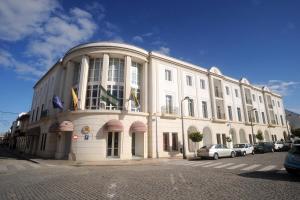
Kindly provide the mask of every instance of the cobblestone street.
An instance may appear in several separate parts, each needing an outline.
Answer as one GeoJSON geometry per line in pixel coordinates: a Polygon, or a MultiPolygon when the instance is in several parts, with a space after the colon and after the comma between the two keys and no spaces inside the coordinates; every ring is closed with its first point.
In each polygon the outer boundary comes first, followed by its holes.
{"type": "Polygon", "coordinates": [[[294,199],[299,195],[300,187],[300,178],[289,175],[282,168],[282,162],[286,153],[270,153],[252,156],[220,159],[216,161],[212,160],[189,161],[181,160],[170,160],[158,162],[155,164],[119,166],[77,166],[42,164],[34,163],[24,160],[19,160],[12,156],[1,156],[0,165],[0,174],[1,192],[0,199],[257,199],[264,199],[268,198],[277,199],[294,199]]]}

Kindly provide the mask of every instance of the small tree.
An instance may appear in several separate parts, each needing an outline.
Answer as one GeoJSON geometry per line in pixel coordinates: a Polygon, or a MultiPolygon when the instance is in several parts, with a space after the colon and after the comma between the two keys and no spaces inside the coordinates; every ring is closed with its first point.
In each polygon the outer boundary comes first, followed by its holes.
{"type": "Polygon", "coordinates": [[[263,132],[259,130],[257,134],[256,133],[256,138],[260,141],[264,140],[264,138],[262,133],[263,132]]]}
{"type": "Polygon", "coordinates": [[[196,143],[199,142],[201,142],[203,138],[203,134],[202,134],[199,132],[193,132],[189,134],[189,139],[191,139],[194,144],[194,154],[196,157],[196,151],[197,151],[196,147],[196,143]]]}

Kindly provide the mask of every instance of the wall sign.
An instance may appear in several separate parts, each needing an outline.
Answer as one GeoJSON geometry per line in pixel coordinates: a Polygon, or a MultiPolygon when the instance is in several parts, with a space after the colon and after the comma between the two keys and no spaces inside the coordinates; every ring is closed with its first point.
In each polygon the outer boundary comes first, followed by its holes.
{"type": "Polygon", "coordinates": [[[89,135],[87,133],[84,137],[84,140],[88,140],[89,139],[89,135]]]}

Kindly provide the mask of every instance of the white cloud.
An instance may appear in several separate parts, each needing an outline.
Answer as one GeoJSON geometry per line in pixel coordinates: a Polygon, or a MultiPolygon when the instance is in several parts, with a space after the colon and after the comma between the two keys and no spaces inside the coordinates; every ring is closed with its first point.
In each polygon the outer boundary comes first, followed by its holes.
{"type": "Polygon", "coordinates": [[[144,41],[143,37],[139,36],[135,36],[131,39],[135,42],[142,43],[144,41]]]}
{"type": "Polygon", "coordinates": [[[257,84],[260,86],[266,86],[271,90],[284,96],[286,96],[290,94],[293,90],[294,89],[299,86],[300,82],[291,81],[273,80],[269,80],[267,83],[263,84],[257,84]]]}
{"type": "Polygon", "coordinates": [[[19,0],[0,0],[0,39],[10,41],[16,41],[21,39],[32,34],[40,33],[41,29],[40,28],[43,24],[43,23],[49,19],[51,12],[60,7],[56,0],[24,0],[20,2],[19,0]]]}
{"type": "Polygon", "coordinates": [[[157,50],[154,51],[165,55],[170,55],[170,48],[163,46],[162,46],[157,50]]]}

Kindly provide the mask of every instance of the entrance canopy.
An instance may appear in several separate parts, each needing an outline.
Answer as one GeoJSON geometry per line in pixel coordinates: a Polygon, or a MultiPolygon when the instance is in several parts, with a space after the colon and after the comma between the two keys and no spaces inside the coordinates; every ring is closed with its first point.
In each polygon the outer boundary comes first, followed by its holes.
{"type": "Polygon", "coordinates": [[[50,126],[49,131],[50,132],[58,132],[73,131],[74,129],[73,123],[70,121],[62,121],[61,123],[57,122],[54,123],[50,126]]]}
{"type": "Polygon", "coordinates": [[[113,119],[111,120],[109,120],[105,125],[105,129],[109,132],[123,132],[123,128],[124,129],[122,124],[119,120],[113,119]]]}
{"type": "Polygon", "coordinates": [[[131,133],[132,132],[136,132],[139,133],[137,132],[143,133],[147,131],[147,127],[146,126],[143,122],[139,121],[135,121],[134,124],[133,122],[130,128],[131,133]]]}

